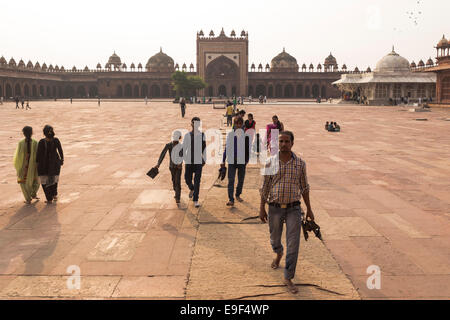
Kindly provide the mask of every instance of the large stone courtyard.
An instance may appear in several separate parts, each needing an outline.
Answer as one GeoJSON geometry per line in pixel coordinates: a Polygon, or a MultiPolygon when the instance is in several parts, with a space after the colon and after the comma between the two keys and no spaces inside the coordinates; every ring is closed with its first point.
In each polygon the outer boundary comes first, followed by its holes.
{"type": "Polygon", "coordinates": [[[161,167],[159,176],[153,181],[145,173],[155,165],[161,151],[174,129],[189,128],[192,116],[199,116],[203,121],[203,129],[222,128],[224,110],[213,109],[210,105],[188,105],[186,119],[181,119],[179,106],[170,102],[104,101],[99,108],[96,101],[43,101],[31,103],[32,110],[15,109],[14,103],[4,103],[0,108],[0,298],[125,299],[450,299],[450,109],[435,109],[426,113],[413,113],[402,107],[369,107],[321,104],[288,104],[246,105],[245,110],[254,114],[258,129],[264,128],[274,114],[295,134],[294,150],[306,161],[311,192],[312,207],[324,238],[323,243],[313,237],[307,242],[302,239],[295,283],[299,286],[300,293],[293,297],[282,285],[282,269],[274,271],[270,267],[272,257],[267,226],[257,220],[259,204],[258,190],[260,179],[257,165],[249,166],[243,195],[244,201],[232,209],[227,208],[225,183],[214,187],[219,165],[207,165],[204,170],[200,195],[201,209],[195,209],[189,200],[184,182],[182,204],[178,207],[173,198],[167,158],[161,167]],[[25,125],[33,126],[35,140],[41,139],[44,124],[51,124],[62,144],[65,158],[59,185],[59,201],[52,205],[45,205],[43,190],[39,190],[40,202],[25,205],[12,162],[12,157],[25,125]],[[370,290],[367,286],[367,267],[377,265],[381,271],[381,290],[370,290]],[[78,266],[81,273],[80,289],[70,289],[67,285],[69,266],[78,266]],[[341,125],[342,133],[330,133],[324,130],[325,121],[336,121],[341,125]]]}

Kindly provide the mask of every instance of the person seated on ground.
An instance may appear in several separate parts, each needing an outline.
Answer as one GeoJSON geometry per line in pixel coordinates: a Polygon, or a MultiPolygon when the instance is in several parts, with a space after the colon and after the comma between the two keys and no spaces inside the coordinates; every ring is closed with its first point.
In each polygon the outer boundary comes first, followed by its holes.
{"type": "Polygon", "coordinates": [[[334,128],[333,127],[333,123],[334,122],[330,121],[328,127],[328,131],[332,132],[334,128]]]}
{"type": "Polygon", "coordinates": [[[329,128],[329,122],[327,121],[325,125],[325,130],[327,130],[328,132],[329,128]]]}
{"type": "Polygon", "coordinates": [[[334,132],[340,132],[341,130],[339,125],[335,122],[334,123],[334,132]]]}

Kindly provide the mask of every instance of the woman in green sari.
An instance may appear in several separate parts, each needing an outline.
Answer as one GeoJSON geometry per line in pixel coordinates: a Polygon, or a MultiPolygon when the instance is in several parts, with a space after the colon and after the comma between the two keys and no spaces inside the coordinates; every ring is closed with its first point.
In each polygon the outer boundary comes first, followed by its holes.
{"type": "Polygon", "coordinates": [[[19,142],[14,157],[14,164],[17,174],[17,180],[20,185],[27,204],[30,204],[32,199],[37,199],[37,192],[39,188],[39,184],[37,172],[36,157],[38,144],[37,141],[31,138],[33,132],[31,127],[27,126],[22,129],[25,139],[19,142]]]}

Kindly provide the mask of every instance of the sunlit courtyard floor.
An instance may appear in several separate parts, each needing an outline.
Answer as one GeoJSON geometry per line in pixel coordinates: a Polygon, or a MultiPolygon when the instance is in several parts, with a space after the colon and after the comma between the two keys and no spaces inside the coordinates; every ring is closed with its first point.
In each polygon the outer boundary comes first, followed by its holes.
{"type": "Polygon", "coordinates": [[[209,105],[188,105],[186,119],[181,118],[179,106],[170,102],[104,101],[100,107],[93,101],[31,102],[32,110],[16,110],[12,102],[0,105],[0,298],[58,298],[217,299],[249,298],[288,299],[450,298],[450,135],[450,110],[436,109],[426,113],[413,113],[399,107],[368,107],[337,105],[245,105],[246,111],[254,114],[258,129],[264,128],[275,113],[295,137],[294,151],[306,161],[313,209],[324,236],[324,244],[317,240],[302,241],[296,279],[301,293],[295,298],[280,286],[283,270],[270,270],[271,252],[267,227],[249,218],[257,216],[259,207],[257,166],[249,167],[244,193],[245,202],[230,210],[226,206],[226,189],[213,187],[219,165],[206,165],[203,173],[200,196],[201,210],[195,209],[189,201],[184,181],[182,203],[179,207],[174,203],[167,158],[155,180],[148,179],[146,172],[155,165],[161,151],[174,129],[189,129],[191,117],[198,116],[203,120],[203,129],[221,129],[224,110],[215,110],[209,105]],[[53,205],[45,206],[43,190],[39,190],[40,201],[30,205],[24,204],[12,162],[12,157],[25,125],[33,126],[35,140],[42,139],[42,127],[52,124],[66,154],[59,185],[59,201],[53,205]],[[367,286],[367,268],[374,265],[381,269],[381,289],[371,290],[367,286]],[[81,289],[67,287],[70,265],[80,269],[81,289]],[[336,121],[341,125],[342,133],[330,133],[324,130],[325,121],[336,121]]]}

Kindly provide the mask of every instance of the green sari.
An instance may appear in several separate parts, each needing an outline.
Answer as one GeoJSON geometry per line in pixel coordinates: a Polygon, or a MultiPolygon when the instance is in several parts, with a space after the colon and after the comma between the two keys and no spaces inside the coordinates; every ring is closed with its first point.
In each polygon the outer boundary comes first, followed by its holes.
{"type": "Polygon", "coordinates": [[[30,143],[31,150],[28,152],[28,148],[25,139],[20,141],[17,147],[13,160],[17,175],[17,182],[21,185],[25,198],[29,201],[33,197],[35,197],[39,186],[37,171],[36,156],[38,144],[36,140],[32,139],[30,143]]]}

